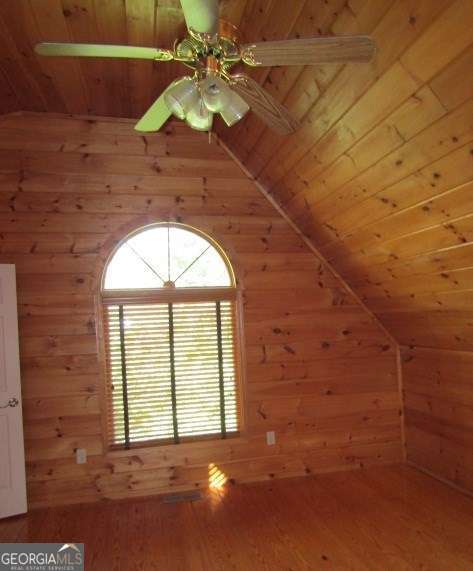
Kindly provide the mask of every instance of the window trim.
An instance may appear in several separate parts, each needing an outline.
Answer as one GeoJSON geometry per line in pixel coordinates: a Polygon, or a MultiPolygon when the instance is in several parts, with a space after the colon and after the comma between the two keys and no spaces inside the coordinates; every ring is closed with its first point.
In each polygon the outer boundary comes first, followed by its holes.
{"type": "Polygon", "coordinates": [[[147,215],[113,233],[101,248],[95,274],[96,293],[95,298],[96,327],[100,383],[99,389],[103,456],[112,458],[136,455],[138,451],[144,454],[152,451],[165,453],[166,449],[172,450],[177,444],[170,442],[146,442],[141,445],[133,446],[128,449],[111,446],[108,437],[108,398],[107,383],[109,379],[108,366],[108,357],[106,347],[106,326],[105,309],[108,304],[154,302],[221,301],[228,300],[233,301],[234,319],[234,343],[235,377],[238,397],[239,433],[229,433],[225,439],[213,434],[196,438],[186,437],[178,444],[183,452],[189,447],[202,446],[226,446],[225,442],[246,442],[248,438],[247,425],[248,410],[247,397],[245,340],[243,322],[243,295],[244,289],[242,281],[239,276],[237,256],[231,247],[225,245],[225,241],[216,236],[212,229],[212,235],[189,224],[172,221],[154,221],[147,215]],[[211,243],[221,255],[227,266],[233,286],[215,286],[215,287],[162,289],[142,290],[105,290],[103,286],[107,267],[114,254],[126,240],[152,227],[169,225],[182,228],[195,233],[211,243]]]}
{"type": "Polygon", "coordinates": [[[231,282],[231,286],[215,286],[207,288],[186,288],[177,286],[174,290],[195,289],[236,289],[237,285],[234,269],[227,254],[220,244],[212,237],[204,232],[190,225],[179,222],[158,222],[151,223],[136,229],[123,237],[115,246],[108,256],[105,262],[100,282],[100,290],[102,294],[107,293],[121,291],[160,291],[160,288],[148,290],[127,289],[121,290],[105,289],[104,285],[106,272],[109,265],[117,251],[129,240],[135,236],[157,227],[170,227],[179,228],[194,233],[211,244],[217,251],[225,263],[231,282]]]}
{"type": "Polygon", "coordinates": [[[229,301],[237,299],[237,292],[236,288],[230,287],[210,287],[206,288],[166,288],[151,290],[147,289],[135,290],[106,290],[102,292],[102,301],[104,304],[127,303],[146,303],[187,302],[210,301],[229,301]]]}

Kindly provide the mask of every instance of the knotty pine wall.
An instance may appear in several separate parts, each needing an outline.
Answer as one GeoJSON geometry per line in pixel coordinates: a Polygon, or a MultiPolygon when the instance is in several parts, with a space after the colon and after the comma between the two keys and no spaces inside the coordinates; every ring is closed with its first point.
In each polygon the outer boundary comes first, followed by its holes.
{"type": "MultiPolygon", "coordinates": [[[[287,6],[277,2],[271,5],[262,35],[270,40],[277,21],[289,37],[310,36],[314,33],[333,34],[368,33],[377,44],[376,59],[368,65],[260,68],[252,72],[303,124],[292,136],[277,136],[251,113],[232,130],[222,128],[221,137],[250,172],[282,206],[287,213],[405,349],[403,366],[408,460],[473,492],[473,304],[473,2],[469,0],[330,0],[326,2],[299,0],[287,6]]],[[[244,22],[250,38],[258,37],[259,20],[244,22]]]]}
{"type": "Polygon", "coordinates": [[[472,383],[473,361],[473,351],[459,351],[435,347],[412,346],[402,348],[406,434],[407,452],[408,461],[464,489],[473,492],[473,387],[472,383]]]}
{"type": "Polygon", "coordinates": [[[171,123],[162,134],[139,136],[127,120],[77,118],[33,113],[4,116],[0,119],[0,262],[17,264],[23,402],[29,503],[34,506],[136,496],[206,485],[211,461],[237,482],[353,468],[402,460],[401,431],[395,347],[380,329],[311,252],[222,149],[179,123],[171,123]],[[243,436],[235,439],[107,453],[103,443],[100,388],[102,383],[97,352],[96,271],[105,247],[141,221],[177,220],[209,231],[227,248],[243,288],[246,373],[244,392],[246,418],[243,436]],[[74,451],[79,447],[88,449],[88,464],[76,465],[74,451]],[[276,430],[277,446],[265,445],[265,431],[276,430]]]}

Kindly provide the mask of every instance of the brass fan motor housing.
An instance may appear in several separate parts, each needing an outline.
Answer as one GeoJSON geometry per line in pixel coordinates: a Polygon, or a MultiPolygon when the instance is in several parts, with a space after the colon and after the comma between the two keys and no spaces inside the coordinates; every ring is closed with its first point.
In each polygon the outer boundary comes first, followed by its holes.
{"type": "Polygon", "coordinates": [[[198,71],[203,70],[207,70],[215,72],[224,72],[241,60],[240,49],[238,44],[239,38],[239,33],[237,27],[225,20],[219,20],[219,33],[214,36],[207,34],[201,34],[189,29],[189,36],[181,40],[176,40],[174,47],[174,59],[198,71]]]}
{"type": "Polygon", "coordinates": [[[219,21],[219,37],[224,39],[234,44],[238,44],[241,40],[240,33],[237,27],[231,23],[225,20],[221,19],[219,21]]]}

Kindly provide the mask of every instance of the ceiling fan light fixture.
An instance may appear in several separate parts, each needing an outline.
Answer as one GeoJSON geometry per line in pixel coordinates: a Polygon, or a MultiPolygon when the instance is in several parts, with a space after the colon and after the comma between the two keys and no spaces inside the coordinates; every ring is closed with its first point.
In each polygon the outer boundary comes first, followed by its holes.
{"type": "Polygon", "coordinates": [[[215,113],[220,112],[229,102],[232,94],[231,90],[225,81],[213,73],[208,73],[206,77],[200,82],[199,86],[201,90],[204,103],[208,110],[215,113]]]}
{"type": "Polygon", "coordinates": [[[186,76],[173,82],[164,94],[166,104],[171,112],[180,119],[185,119],[187,114],[191,108],[199,102],[199,91],[197,86],[192,77],[186,76]]]}
{"type": "Polygon", "coordinates": [[[249,110],[250,108],[246,101],[235,92],[229,89],[230,93],[229,99],[226,105],[220,110],[220,114],[222,118],[228,127],[231,127],[243,118],[249,110]]]}
{"type": "Polygon", "coordinates": [[[266,126],[281,134],[293,134],[300,126],[300,122],[293,117],[288,109],[259,84],[253,77],[239,72],[230,74],[231,68],[240,63],[255,67],[268,66],[307,66],[311,65],[371,62],[376,52],[376,46],[372,39],[365,35],[320,36],[264,41],[240,45],[236,27],[219,18],[220,0],[175,0],[181,5],[188,32],[187,37],[175,39],[172,50],[145,46],[79,43],[43,42],[36,44],[35,52],[42,56],[62,56],[112,58],[131,58],[161,62],[173,61],[182,63],[192,70],[192,75],[183,76],[172,83],[154,102],[135,126],[136,131],[147,132],[158,131],[172,115],[187,122],[193,129],[208,131],[212,128],[213,114],[220,113],[224,122],[230,127],[242,119],[250,108],[266,126]]]}
{"type": "Polygon", "coordinates": [[[186,115],[185,119],[187,124],[193,129],[201,131],[210,131],[212,127],[213,121],[213,113],[207,108],[202,99],[199,99],[189,110],[186,115]]]}

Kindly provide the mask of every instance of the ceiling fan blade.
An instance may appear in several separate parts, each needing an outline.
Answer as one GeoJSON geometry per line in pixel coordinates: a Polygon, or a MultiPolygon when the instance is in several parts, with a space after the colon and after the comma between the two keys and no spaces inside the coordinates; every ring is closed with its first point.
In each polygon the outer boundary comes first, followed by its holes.
{"type": "Polygon", "coordinates": [[[320,37],[275,41],[270,41],[244,45],[241,50],[241,55],[244,62],[252,66],[312,65],[330,63],[369,62],[373,57],[376,50],[375,44],[369,36],[337,36],[335,37],[320,37]]]}
{"type": "Polygon", "coordinates": [[[135,130],[142,132],[149,132],[158,131],[172,114],[165,102],[164,97],[164,91],[157,100],[150,107],[135,126],[135,130]]]}
{"type": "Polygon", "coordinates": [[[219,4],[218,0],[181,0],[181,4],[185,19],[187,28],[199,33],[214,35],[218,33],[219,11],[219,4]]]}
{"type": "Polygon", "coordinates": [[[127,46],[92,44],[60,43],[49,43],[45,42],[36,44],[35,49],[36,53],[46,56],[64,56],[93,57],[130,58],[168,61],[173,59],[173,55],[171,51],[157,48],[147,47],[127,46]]]}
{"type": "Polygon", "coordinates": [[[250,77],[243,74],[231,75],[231,86],[246,102],[259,117],[271,128],[283,134],[288,134],[296,131],[300,125],[298,121],[290,114],[288,110],[275,99],[256,81],[250,77]]]}

